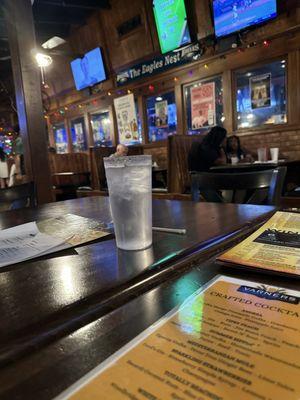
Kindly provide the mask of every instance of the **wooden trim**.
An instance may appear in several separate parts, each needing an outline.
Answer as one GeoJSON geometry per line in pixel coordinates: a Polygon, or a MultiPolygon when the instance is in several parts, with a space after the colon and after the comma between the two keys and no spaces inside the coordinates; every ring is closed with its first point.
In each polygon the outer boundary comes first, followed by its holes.
{"type": "Polygon", "coordinates": [[[299,89],[300,83],[300,62],[299,51],[294,51],[288,54],[287,73],[287,114],[288,118],[287,120],[289,124],[293,124],[300,123],[300,115],[299,111],[300,101],[299,89]]]}
{"type": "Polygon", "coordinates": [[[184,119],[183,119],[185,112],[183,104],[184,104],[183,97],[182,87],[180,84],[176,84],[178,85],[175,85],[175,98],[177,117],[177,126],[176,130],[177,134],[185,134],[186,132],[184,129],[184,119]]]}
{"type": "Polygon", "coordinates": [[[138,95],[140,96],[137,96],[137,100],[138,114],[141,122],[142,138],[142,144],[148,143],[149,142],[148,133],[147,114],[146,108],[144,102],[143,96],[142,95],[138,95]]]}
{"type": "Polygon", "coordinates": [[[67,135],[68,145],[67,147],[68,151],[66,152],[70,153],[73,153],[73,147],[71,131],[71,120],[70,120],[66,118],[64,119],[64,123],[67,135]]]}
{"type": "Polygon", "coordinates": [[[88,112],[87,111],[84,115],[84,122],[86,134],[87,143],[87,147],[89,150],[89,147],[94,146],[94,140],[92,127],[91,122],[90,113],[88,112]]]}
{"type": "Polygon", "coordinates": [[[234,97],[235,89],[233,86],[232,74],[230,70],[228,70],[223,73],[222,81],[223,83],[223,112],[225,119],[224,123],[223,124],[224,128],[226,129],[228,133],[233,131],[234,121],[235,117],[235,109],[233,101],[234,97]]]}
{"type": "Polygon", "coordinates": [[[154,142],[147,143],[142,145],[143,148],[149,149],[154,148],[158,148],[167,147],[167,140],[168,139],[154,142]]]}

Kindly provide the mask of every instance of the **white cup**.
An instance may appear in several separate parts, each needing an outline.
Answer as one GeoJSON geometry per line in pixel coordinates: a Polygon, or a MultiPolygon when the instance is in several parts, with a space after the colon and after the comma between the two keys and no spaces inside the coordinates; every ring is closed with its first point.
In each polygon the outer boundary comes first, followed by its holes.
{"type": "Polygon", "coordinates": [[[234,165],[238,164],[239,160],[239,158],[237,157],[231,157],[231,164],[234,165]]]}
{"type": "Polygon", "coordinates": [[[279,152],[279,148],[270,148],[271,160],[275,162],[278,162],[279,152]]]}

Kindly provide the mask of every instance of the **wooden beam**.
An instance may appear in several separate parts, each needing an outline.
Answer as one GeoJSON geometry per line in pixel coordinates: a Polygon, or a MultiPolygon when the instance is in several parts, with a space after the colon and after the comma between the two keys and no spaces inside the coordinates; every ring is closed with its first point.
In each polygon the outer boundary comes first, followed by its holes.
{"type": "Polygon", "coordinates": [[[37,190],[37,199],[39,204],[52,201],[50,171],[48,157],[46,125],[43,114],[41,91],[40,73],[33,57],[32,51],[35,47],[35,36],[31,0],[4,0],[4,12],[7,28],[11,55],[15,89],[17,109],[20,128],[24,144],[24,152],[26,175],[35,182],[37,190]]]}

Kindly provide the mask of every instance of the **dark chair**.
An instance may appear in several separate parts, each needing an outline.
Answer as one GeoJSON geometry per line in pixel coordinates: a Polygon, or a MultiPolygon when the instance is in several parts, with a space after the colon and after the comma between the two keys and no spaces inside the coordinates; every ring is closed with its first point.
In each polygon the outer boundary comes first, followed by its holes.
{"type": "Polygon", "coordinates": [[[3,203],[10,204],[10,209],[17,209],[25,207],[32,207],[36,206],[35,186],[33,182],[26,183],[7,188],[4,189],[0,189],[0,204],[3,203]]]}
{"type": "Polygon", "coordinates": [[[193,201],[199,201],[199,191],[204,199],[208,201],[219,202],[257,204],[266,204],[279,206],[283,188],[284,181],[286,173],[286,167],[280,167],[275,169],[255,172],[235,173],[225,173],[191,172],[192,186],[192,197],[193,201]]]}

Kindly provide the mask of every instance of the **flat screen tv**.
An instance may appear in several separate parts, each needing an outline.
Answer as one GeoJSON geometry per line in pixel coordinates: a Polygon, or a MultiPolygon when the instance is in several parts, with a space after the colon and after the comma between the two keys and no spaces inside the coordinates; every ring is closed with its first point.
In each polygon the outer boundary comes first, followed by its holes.
{"type": "Polygon", "coordinates": [[[213,8],[215,32],[217,37],[223,37],[251,26],[260,24],[277,16],[277,0],[213,0],[213,8]]]}
{"type": "Polygon", "coordinates": [[[190,43],[191,39],[187,19],[186,9],[184,0],[153,0],[153,9],[161,51],[163,54],[174,50],[182,46],[190,43]]]}
{"type": "Polygon", "coordinates": [[[81,90],[87,87],[92,86],[96,84],[105,80],[106,76],[102,54],[100,48],[96,48],[85,54],[83,58],[77,58],[71,62],[71,66],[76,88],[77,90],[81,90]]]}

